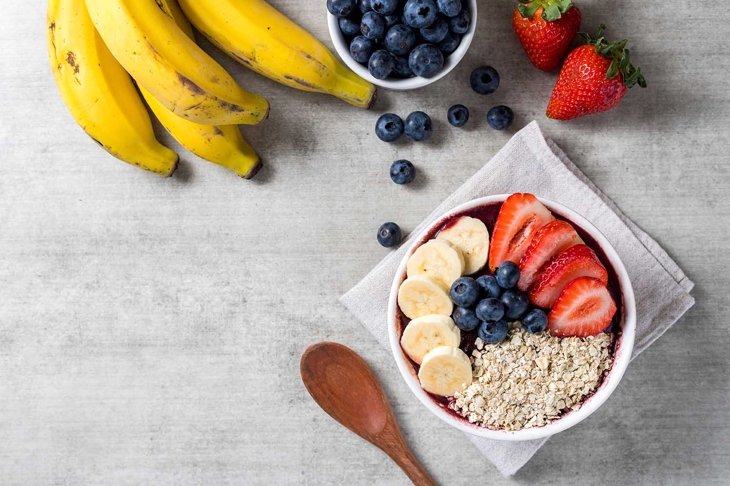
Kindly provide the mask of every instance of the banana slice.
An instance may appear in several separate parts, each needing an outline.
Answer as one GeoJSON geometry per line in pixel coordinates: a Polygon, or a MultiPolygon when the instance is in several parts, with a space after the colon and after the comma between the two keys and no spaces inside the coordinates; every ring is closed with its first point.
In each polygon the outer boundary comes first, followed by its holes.
{"type": "Polygon", "coordinates": [[[449,346],[439,346],[430,351],[423,359],[418,374],[422,388],[435,395],[444,396],[453,396],[455,392],[462,390],[464,386],[469,386],[472,382],[472,370],[469,358],[460,348],[449,346]]]}
{"type": "Polygon", "coordinates": [[[430,314],[438,314],[450,316],[453,310],[453,304],[447,293],[437,284],[427,277],[421,276],[414,276],[406,279],[401,285],[398,292],[398,303],[401,310],[408,318],[413,319],[430,314]]]}
{"type": "Polygon", "coordinates": [[[448,293],[452,284],[457,279],[462,276],[465,264],[464,259],[459,250],[455,248],[445,240],[432,239],[419,247],[408,260],[407,265],[407,273],[408,277],[417,276],[419,275],[428,277],[438,284],[448,293]]]}
{"type": "Polygon", "coordinates": [[[465,261],[464,275],[470,275],[476,273],[485,266],[488,258],[490,237],[486,225],[480,220],[472,217],[462,216],[455,221],[446,228],[439,232],[436,238],[445,240],[461,252],[465,261]]]}
{"type": "Polygon", "coordinates": [[[429,314],[415,319],[410,322],[405,329],[401,338],[401,346],[413,361],[420,364],[427,353],[433,349],[440,346],[453,346],[458,347],[461,340],[461,334],[459,329],[451,318],[445,315],[433,314],[429,314]]]}

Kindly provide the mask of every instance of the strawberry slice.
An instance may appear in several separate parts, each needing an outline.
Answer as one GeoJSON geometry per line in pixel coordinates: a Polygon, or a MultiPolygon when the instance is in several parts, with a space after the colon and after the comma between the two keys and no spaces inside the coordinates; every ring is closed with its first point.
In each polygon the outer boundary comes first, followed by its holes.
{"type": "Polygon", "coordinates": [[[544,266],[557,255],[569,248],[583,242],[570,223],[559,220],[555,220],[548,223],[537,231],[520,263],[520,279],[517,286],[523,291],[527,291],[539,276],[544,266]]]}
{"type": "Polygon", "coordinates": [[[543,226],[554,218],[550,212],[534,195],[527,193],[515,193],[508,197],[501,207],[494,227],[489,254],[489,267],[493,272],[502,262],[511,261],[518,265],[535,233],[543,226]]]}
{"type": "Polygon", "coordinates": [[[580,277],[590,277],[598,279],[606,286],[608,279],[608,274],[592,249],[582,243],[564,250],[547,265],[532,287],[529,293],[530,301],[537,306],[545,308],[552,308],[556,300],[566,286],[572,281],[580,277]]]}
{"type": "Polygon", "coordinates": [[[548,330],[553,336],[562,337],[583,337],[597,335],[606,329],[617,311],[617,307],[604,283],[597,279],[586,277],[581,277],[572,281],[561,293],[548,317],[548,330]]]}

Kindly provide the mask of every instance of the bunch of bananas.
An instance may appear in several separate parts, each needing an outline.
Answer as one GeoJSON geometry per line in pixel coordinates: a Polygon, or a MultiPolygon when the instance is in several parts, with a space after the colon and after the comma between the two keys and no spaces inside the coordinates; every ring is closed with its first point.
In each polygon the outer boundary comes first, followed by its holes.
{"type": "Polygon", "coordinates": [[[176,0],[48,0],[48,49],[53,73],[61,94],[73,117],[90,136],[116,158],[164,176],[170,176],[178,164],[178,155],[158,142],[142,97],[160,122],[181,145],[202,158],[228,168],[243,178],[251,178],[261,166],[260,158],[241,135],[238,124],[258,124],[269,116],[269,102],[263,97],[245,90],[217,63],[196,44],[191,22],[202,34],[245,66],[282,84],[306,91],[331,94],[357,107],[369,108],[375,97],[375,87],[349,70],[318,40],[263,0],[182,0],[179,6],[176,0]]]}

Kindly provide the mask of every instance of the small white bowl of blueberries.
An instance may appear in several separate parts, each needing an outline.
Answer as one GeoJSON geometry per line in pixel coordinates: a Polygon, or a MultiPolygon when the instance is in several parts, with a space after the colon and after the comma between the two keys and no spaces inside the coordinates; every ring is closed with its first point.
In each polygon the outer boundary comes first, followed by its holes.
{"type": "Polygon", "coordinates": [[[474,36],[477,16],[477,0],[327,0],[329,31],[336,50],[342,60],[359,76],[383,88],[395,90],[407,90],[419,88],[435,82],[448,74],[464,57],[474,36]]]}

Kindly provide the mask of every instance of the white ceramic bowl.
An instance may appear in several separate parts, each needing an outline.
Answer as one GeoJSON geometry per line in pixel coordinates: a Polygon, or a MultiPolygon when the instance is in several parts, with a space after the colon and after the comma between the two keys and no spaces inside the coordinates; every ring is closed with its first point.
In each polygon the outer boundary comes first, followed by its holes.
{"type": "Polygon", "coordinates": [[[415,77],[406,79],[399,79],[391,78],[384,80],[377,79],[371,75],[367,68],[353,59],[349,50],[349,44],[339,28],[338,19],[327,11],[329,32],[335,48],[339,56],[348,67],[361,77],[378,86],[388,89],[402,91],[415,89],[426,86],[435,82],[442,78],[452,71],[465,55],[473,39],[477,23],[477,0],[463,0],[470,10],[472,17],[469,31],[463,35],[460,45],[445,61],[443,69],[432,78],[415,77]]]}
{"type": "Polygon", "coordinates": [[[403,377],[411,390],[428,409],[445,422],[462,431],[485,438],[508,441],[530,440],[547,437],[572,427],[590,415],[604,403],[618,385],[629,363],[634,344],[636,321],[636,311],[633,289],[626,270],[617,253],[607,240],[593,225],[580,215],[560,204],[540,198],[541,202],[554,213],[563,217],[587,233],[600,247],[617,276],[618,285],[622,300],[622,314],[620,322],[621,334],[616,345],[612,367],[595,393],[587,398],[578,410],[566,412],[558,419],[544,426],[524,429],[516,431],[492,430],[473,424],[447,410],[427,393],[421,387],[413,364],[405,354],[400,345],[401,330],[399,326],[397,296],[398,288],[405,277],[407,260],[420,245],[425,242],[425,238],[452,216],[464,213],[486,204],[504,201],[509,195],[494,195],[473,200],[455,208],[441,217],[417,236],[405,255],[399,267],[391,289],[388,311],[388,329],[389,339],[394,358],[403,377]]]}

